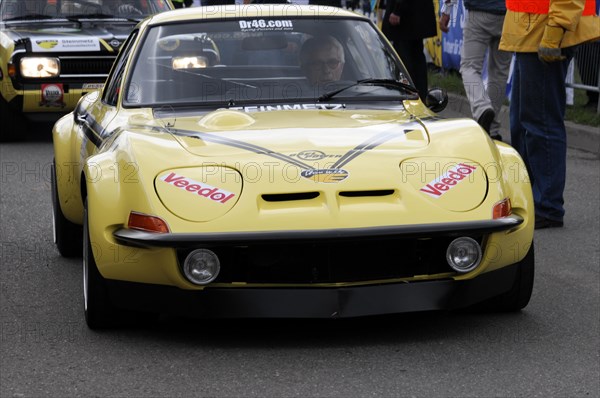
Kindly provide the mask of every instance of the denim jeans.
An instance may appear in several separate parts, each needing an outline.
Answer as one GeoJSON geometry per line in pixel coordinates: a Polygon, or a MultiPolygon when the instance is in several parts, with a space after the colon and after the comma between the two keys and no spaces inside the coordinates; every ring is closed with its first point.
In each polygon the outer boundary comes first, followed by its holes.
{"type": "Polygon", "coordinates": [[[537,53],[516,53],[510,105],[510,117],[511,143],[520,154],[527,166],[532,186],[536,215],[561,222],[565,213],[563,196],[566,177],[566,132],[564,120],[566,104],[566,90],[565,81],[568,65],[574,53],[574,48],[562,49],[566,59],[560,62],[546,63],[539,60],[537,53]]]}

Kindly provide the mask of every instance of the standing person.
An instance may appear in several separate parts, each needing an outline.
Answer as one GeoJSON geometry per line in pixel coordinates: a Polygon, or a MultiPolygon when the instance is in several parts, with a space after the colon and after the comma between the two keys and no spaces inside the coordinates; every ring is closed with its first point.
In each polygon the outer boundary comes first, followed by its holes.
{"type": "Polygon", "coordinates": [[[352,10],[350,11],[354,11],[360,7],[360,0],[346,0],[346,8],[352,10]]]}
{"type": "Polygon", "coordinates": [[[511,143],[518,151],[527,165],[532,186],[535,208],[535,228],[562,227],[565,212],[563,195],[566,177],[566,131],[564,121],[566,102],[566,88],[565,81],[568,65],[578,44],[600,38],[600,20],[595,13],[595,0],[506,0],[507,11],[499,49],[515,52],[510,108],[511,143]]]}
{"type": "MultiPolygon", "coordinates": [[[[500,124],[496,117],[499,113],[506,95],[506,86],[512,57],[512,53],[500,50],[499,45],[506,11],[505,0],[464,0],[464,5],[467,12],[465,25],[463,29],[463,42],[461,50],[460,72],[473,117],[486,131],[493,139],[502,140],[500,132],[500,124]],[[487,88],[484,84],[482,76],[486,53],[488,54],[487,63],[487,88]]],[[[449,31],[450,16],[458,0],[446,0],[442,8],[439,25],[441,30],[446,33],[449,31]]]]}
{"type": "Polygon", "coordinates": [[[364,15],[370,18],[371,18],[371,14],[372,10],[371,1],[369,0],[361,0],[362,2],[361,7],[362,5],[362,10],[364,15]]]}
{"type": "Polygon", "coordinates": [[[318,5],[334,7],[342,8],[342,1],[340,0],[309,0],[308,4],[313,5],[318,5]]]}
{"type": "Polygon", "coordinates": [[[426,97],[428,86],[426,57],[425,59],[423,39],[437,35],[436,18],[433,1],[429,0],[387,0],[385,13],[382,24],[382,31],[391,42],[407,69],[423,101],[426,97]]]}
{"type": "Polygon", "coordinates": [[[194,4],[193,0],[171,0],[175,8],[188,8],[193,6],[194,4]]]}

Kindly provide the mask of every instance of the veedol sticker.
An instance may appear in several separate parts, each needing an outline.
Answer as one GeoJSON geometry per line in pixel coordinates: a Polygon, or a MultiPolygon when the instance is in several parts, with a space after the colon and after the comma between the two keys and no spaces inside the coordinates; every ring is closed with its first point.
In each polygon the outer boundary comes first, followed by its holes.
{"type": "Polygon", "coordinates": [[[437,199],[454,187],[475,170],[477,169],[477,167],[461,163],[451,169],[443,175],[435,179],[420,189],[424,193],[437,199]]]}
{"type": "Polygon", "coordinates": [[[58,83],[54,84],[41,84],[41,98],[40,105],[50,106],[55,107],[61,107],[65,106],[63,101],[64,95],[64,89],[62,84],[58,83]]]}
{"type": "Polygon", "coordinates": [[[236,195],[235,194],[222,189],[198,182],[184,176],[171,172],[160,177],[161,180],[169,184],[193,194],[197,194],[198,195],[220,203],[225,203],[236,195]]]}

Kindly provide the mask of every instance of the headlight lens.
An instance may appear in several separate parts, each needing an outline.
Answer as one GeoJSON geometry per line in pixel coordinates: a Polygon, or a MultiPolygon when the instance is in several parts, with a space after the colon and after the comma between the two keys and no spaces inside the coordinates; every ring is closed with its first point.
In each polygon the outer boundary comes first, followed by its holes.
{"type": "Polygon", "coordinates": [[[448,247],[446,255],[447,261],[451,268],[458,272],[463,273],[469,272],[475,269],[480,264],[482,257],[482,251],[477,241],[469,237],[460,237],[453,240],[448,247]]]}
{"type": "Polygon", "coordinates": [[[188,57],[174,57],[172,60],[172,68],[176,70],[183,69],[191,69],[206,68],[208,64],[207,58],[199,56],[190,56],[188,57]]]}
{"type": "Polygon", "coordinates": [[[216,279],[220,270],[220,261],[216,254],[210,250],[206,249],[196,249],[190,253],[184,261],[183,270],[186,277],[192,283],[199,285],[205,285],[216,279]]]}
{"type": "Polygon", "coordinates": [[[20,69],[22,77],[33,78],[45,78],[58,76],[60,72],[60,63],[58,58],[50,57],[28,57],[20,59],[20,69]]]}

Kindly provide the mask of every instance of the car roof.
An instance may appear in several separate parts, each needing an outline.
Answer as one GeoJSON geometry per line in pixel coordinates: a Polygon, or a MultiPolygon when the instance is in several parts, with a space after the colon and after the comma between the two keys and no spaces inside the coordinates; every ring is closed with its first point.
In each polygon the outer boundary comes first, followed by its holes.
{"type": "Polygon", "coordinates": [[[260,17],[266,18],[273,17],[293,17],[300,16],[330,18],[358,18],[368,20],[368,18],[359,14],[339,8],[323,6],[290,4],[251,4],[247,5],[230,5],[199,7],[194,7],[161,12],[152,16],[148,23],[154,25],[170,22],[179,22],[190,21],[200,19],[215,19],[249,17],[251,18],[260,17]]]}

